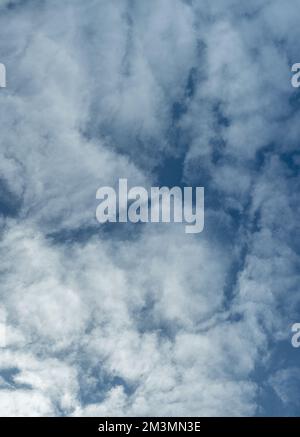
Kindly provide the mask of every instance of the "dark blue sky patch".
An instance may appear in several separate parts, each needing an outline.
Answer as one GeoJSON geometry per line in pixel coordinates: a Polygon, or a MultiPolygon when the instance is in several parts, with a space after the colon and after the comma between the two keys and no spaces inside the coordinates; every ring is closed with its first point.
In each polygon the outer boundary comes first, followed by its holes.
{"type": "Polygon", "coordinates": [[[21,208],[22,202],[21,200],[16,197],[13,193],[11,193],[5,181],[0,179],[0,214],[7,217],[16,217],[19,213],[21,208]]]}
{"type": "Polygon", "coordinates": [[[130,382],[119,376],[106,373],[104,369],[100,365],[96,367],[91,369],[90,366],[87,370],[87,373],[82,374],[78,380],[81,380],[79,397],[81,401],[82,405],[86,405],[103,402],[106,397],[111,389],[118,387],[122,387],[125,394],[129,396],[133,394],[136,388],[136,384],[130,382]]]}
{"type": "Polygon", "coordinates": [[[19,368],[14,367],[10,367],[12,368],[4,368],[0,369],[0,376],[3,380],[5,385],[5,389],[13,390],[18,389],[23,389],[30,390],[31,386],[27,384],[17,383],[16,383],[14,379],[20,372],[19,368]]]}

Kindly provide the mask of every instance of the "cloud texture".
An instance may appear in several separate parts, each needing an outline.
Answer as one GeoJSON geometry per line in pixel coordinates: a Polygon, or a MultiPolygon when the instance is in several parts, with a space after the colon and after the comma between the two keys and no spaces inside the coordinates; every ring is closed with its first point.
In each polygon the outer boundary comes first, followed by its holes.
{"type": "Polygon", "coordinates": [[[0,297],[0,319],[6,345],[0,349],[0,412],[1,416],[86,415],[195,415],[225,415],[298,414],[300,406],[291,381],[299,381],[295,350],[290,350],[290,327],[299,317],[299,137],[300,131],[298,93],[290,86],[291,66],[297,60],[300,31],[298,16],[300,1],[256,0],[250,2],[234,0],[128,0],[98,1],[19,0],[0,3],[0,61],[6,64],[8,88],[0,90],[0,297]],[[205,231],[198,235],[186,235],[180,225],[150,225],[105,230],[95,221],[95,194],[98,186],[115,186],[120,178],[127,177],[131,185],[151,186],[166,180],[174,186],[173,162],[179,164],[180,182],[206,187],[205,231]]]}

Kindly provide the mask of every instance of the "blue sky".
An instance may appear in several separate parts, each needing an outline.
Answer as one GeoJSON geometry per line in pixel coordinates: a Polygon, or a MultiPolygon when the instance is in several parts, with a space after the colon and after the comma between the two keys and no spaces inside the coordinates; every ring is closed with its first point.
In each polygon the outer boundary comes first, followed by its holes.
{"type": "Polygon", "coordinates": [[[0,322],[6,345],[0,349],[0,415],[108,416],[300,415],[300,350],[291,347],[291,325],[300,321],[299,262],[299,182],[300,154],[299,91],[291,86],[291,66],[300,60],[300,1],[258,0],[247,1],[229,0],[86,0],[1,0],[0,5],[0,60],[7,68],[7,88],[0,90],[0,322]],[[199,235],[186,235],[181,224],[101,225],[95,221],[96,191],[101,186],[117,186],[119,178],[126,178],[132,186],[205,186],[205,230],[199,235]]]}

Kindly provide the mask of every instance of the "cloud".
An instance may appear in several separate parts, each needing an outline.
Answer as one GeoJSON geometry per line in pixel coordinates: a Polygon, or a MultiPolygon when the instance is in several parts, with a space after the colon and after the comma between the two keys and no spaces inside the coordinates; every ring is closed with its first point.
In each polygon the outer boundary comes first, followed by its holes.
{"type": "Polygon", "coordinates": [[[0,54],[8,69],[8,87],[0,93],[1,138],[0,167],[0,265],[1,325],[5,325],[5,348],[0,348],[0,415],[76,415],[182,415],[254,415],[265,409],[257,367],[262,367],[281,402],[286,403],[290,393],[284,389],[288,364],[274,371],[272,357],[279,341],[287,341],[289,325],[296,320],[299,301],[299,244],[296,236],[299,186],[297,100],[290,84],[290,60],[297,61],[296,44],[299,32],[293,8],[299,6],[296,0],[283,7],[281,2],[254,1],[246,5],[236,1],[120,1],[112,2],[46,1],[42,3],[34,1],[2,2],[0,17],[0,54]],[[180,224],[105,228],[95,222],[96,192],[99,186],[115,186],[120,178],[128,178],[130,185],[159,185],[162,171],[172,179],[169,159],[179,160],[182,182],[206,186],[205,231],[199,235],[186,235],[180,224]]]}
{"type": "Polygon", "coordinates": [[[299,407],[298,392],[300,379],[299,370],[298,368],[291,368],[287,369],[282,369],[275,373],[270,379],[270,383],[278,396],[282,401],[283,403],[291,408],[291,410],[297,409],[299,407]]]}

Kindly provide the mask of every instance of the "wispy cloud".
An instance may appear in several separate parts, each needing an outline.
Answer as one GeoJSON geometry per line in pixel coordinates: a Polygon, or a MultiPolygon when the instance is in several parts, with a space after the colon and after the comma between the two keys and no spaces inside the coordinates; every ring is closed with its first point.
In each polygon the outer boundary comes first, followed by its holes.
{"type": "MultiPolygon", "coordinates": [[[[299,298],[299,240],[296,235],[299,191],[298,112],[297,91],[290,86],[290,67],[297,60],[300,29],[297,22],[298,0],[283,5],[281,1],[173,1],[42,1],[2,1],[0,7],[0,60],[7,66],[8,88],[0,90],[0,228],[1,309],[6,320],[6,348],[0,349],[0,415],[252,415],[264,413],[275,400],[284,403],[292,394],[285,383],[291,357],[288,352],[279,366],[272,357],[280,341],[288,341],[289,325],[296,321],[299,298]],[[101,230],[95,219],[95,192],[100,185],[114,186],[122,176],[135,185],[159,184],[170,159],[178,160],[183,183],[201,184],[206,188],[206,227],[204,233],[194,237],[177,231],[175,226],[144,225],[133,234],[126,227],[117,234],[101,230]],[[267,407],[260,391],[273,391],[267,407]],[[265,386],[260,383],[261,371],[267,375],[265,386]]],[[[172,184],[172,171],[167,174],[172,184]]]]}

